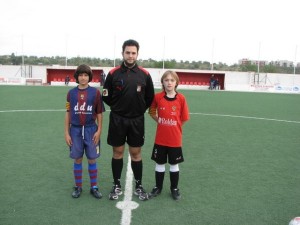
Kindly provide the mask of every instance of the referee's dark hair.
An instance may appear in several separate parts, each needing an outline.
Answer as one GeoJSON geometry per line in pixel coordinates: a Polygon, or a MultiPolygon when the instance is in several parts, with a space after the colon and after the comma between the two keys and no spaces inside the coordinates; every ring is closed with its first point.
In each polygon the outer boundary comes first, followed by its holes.
{"type": "Polygon", "coordinates": [[[91,82],[93,77],[93,74],[91,69],[88,65],[84,64],[83,64],[79,66],[78,66],[74,74],[74,78],[76,79],[76,83],[80,83],[78,82],[78,78],[79,74],[85,73],[88,74],[89,78],[89,82],[91,82]]]}
{"type": "Polygon", "coordinates": [[[122,48],[122,52],[124,52],[126,46],[135,46],[137,48],[137,52],[139,52],[139,43],[136,41],[132,39],[128,39],[130,40],[126,40],[123,44],[122,48]]]}

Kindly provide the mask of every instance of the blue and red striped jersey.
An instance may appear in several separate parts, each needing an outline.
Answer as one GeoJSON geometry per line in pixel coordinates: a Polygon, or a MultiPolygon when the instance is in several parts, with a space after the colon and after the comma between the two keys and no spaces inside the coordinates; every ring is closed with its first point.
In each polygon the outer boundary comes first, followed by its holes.
{"type": "Polygon", "coordinates": [[[88,86],[86,89],[80,89],[76,87],[70,90],[67,95],[67,99],[66,108],[67,112],[69,112],[70,116],[70,124],[78,126],[94,125],[97,115],[105,111],[105,110],[101,95],[99,90],[93,87],[88,86]]]}

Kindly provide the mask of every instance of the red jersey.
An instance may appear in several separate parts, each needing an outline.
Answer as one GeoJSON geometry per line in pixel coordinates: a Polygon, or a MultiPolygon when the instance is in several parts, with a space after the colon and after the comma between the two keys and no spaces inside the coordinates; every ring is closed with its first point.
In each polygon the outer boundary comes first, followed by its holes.
{"type": "Polygon", "coordinates": [[[168,98],[164,91],[156,94],[152,103],[149,109],[149,115],[157,115],[158,119],[157,126],[155,141],[155,144],[171,147],[182,147],[182,122],[189,120],[189,112],[187,103],[185,98],[183,94],[177,93],[175,98],[168,98]]]}

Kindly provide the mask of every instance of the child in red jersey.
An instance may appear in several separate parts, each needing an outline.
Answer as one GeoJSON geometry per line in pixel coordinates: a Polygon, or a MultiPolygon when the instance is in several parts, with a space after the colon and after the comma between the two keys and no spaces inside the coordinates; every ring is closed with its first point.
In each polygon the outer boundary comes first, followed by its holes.
{"type": "Polygon", "coordinates": [[[189,118],[189,112],[187,102],[183,94],[178,93],[176,89],[179,83],[179,78],[176,72],[168,70],[163,75],[161,79],[163,90],[162,92],[156,94],[154,99],[149,109],[149,114],[157,123],[157,127],[154,146],[151,158],[156,162],[155,175],[156,184],[150,194],[150,197],[154,197],[161,193],[163,186],[165,171],[165,165],[168,161],[170,165],[170,172],[171,194],[174,200],[179,200],[181,196],[178,189],[179,175],[179,166],[178,164],[184,161],[182,150],[182,126],[189,118]]]}
{"type": "Polygon", "coordinates": [[[97,182],[97,174],[98,172],[96,160],[100,155],[100,137],[102,129],[102,114],[105,110],[100,92],[99,90],[94,87],[89,86],[89,82],[92,81],[93,74],[91,68],[85,64],[78,66],[74,75],[78,86],[68,91],[67,98],[65,120],[65,140],[70,149],[70,156],[74,161],[73,169],[75,184],[74,190],[71,197],[76,198],[80,197],[82,190],[82,165],[83,155],[85,154],[88,160],[88,170],[90,178],[90,192],[95,198],[100,199],[102,196],[98,189],[97,182]]]}

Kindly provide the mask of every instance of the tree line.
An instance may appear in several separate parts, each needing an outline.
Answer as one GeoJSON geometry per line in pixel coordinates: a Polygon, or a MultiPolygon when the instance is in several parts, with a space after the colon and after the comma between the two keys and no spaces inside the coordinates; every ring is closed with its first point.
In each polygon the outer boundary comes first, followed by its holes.
{"type": "MultiPolygon", "coordinates": [[[[0,56],[0,65],[22,65],[23,63],[26,65],[44,65],[48,66],[55,65],[60,65],[77,66],[84,63],[89,65],[93,67],[112,67],[121,63],[122,59],[118,58],[114,60],[105,58],[104,59],[87,57],[78,57],[67,58],[60,56],[45,57],[29,56],[17,56],[13,53],[10,55],[4,55],[0,56]]],[[[177,61],[174,59],[162,61],[163,60],[158,61],[150,58],[145,60],[140,58],[137,63],[144,68],[155,68],[176,69],[199,70],[210,70],[212,69],[218,71],[227,71],[250,72],[257,72],[258,70],[257,65],[248,64],[242,65],[237,64],[229,65],[220,62],[211,64],[210,62],[206,61],[177,61]]],[[[294,74],[294,67],[283,67],[272,65],[266,65],[261,67],[260,65],[259,72],[266,73],[273,73],[294,74]]],[[[300,74],[300,68],[296,68],[295,74],[300,74]]]]}

